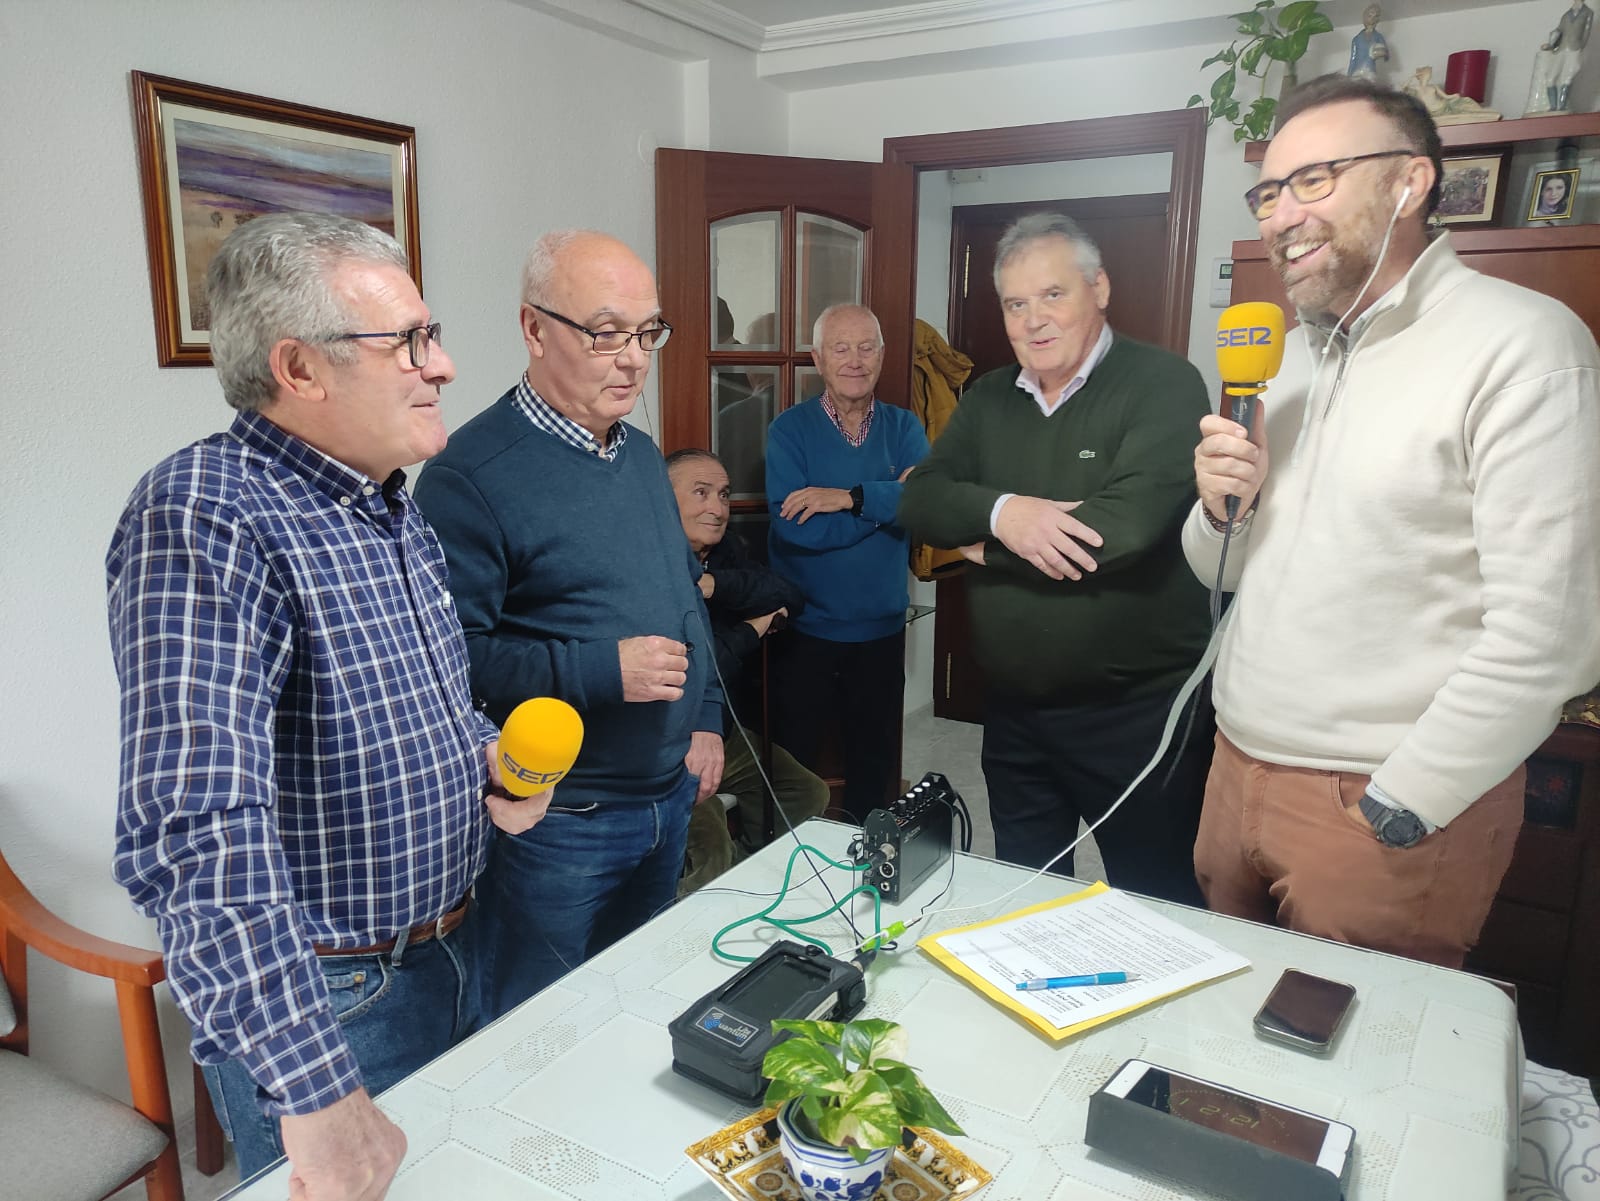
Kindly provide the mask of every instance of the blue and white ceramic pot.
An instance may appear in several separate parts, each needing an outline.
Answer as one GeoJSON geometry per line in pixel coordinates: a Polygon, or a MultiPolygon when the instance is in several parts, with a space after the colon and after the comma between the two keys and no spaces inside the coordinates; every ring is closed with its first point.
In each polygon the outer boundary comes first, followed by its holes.
{"type": "Polygon", "coordinates": [[[777,1116],[781,1149],[794,1179],[806,1201],[870,1201],[883,1183],[893,1147],[870,1150],[864,1162],[858,1163],[849,1151],[823,1142],[809,1133],[810,1123],[799,1110],[799,1101],[796,1097],[781,1107],[777,1116]],[[797,1129],[796,1117],[804,1129],[797,1129]]]}

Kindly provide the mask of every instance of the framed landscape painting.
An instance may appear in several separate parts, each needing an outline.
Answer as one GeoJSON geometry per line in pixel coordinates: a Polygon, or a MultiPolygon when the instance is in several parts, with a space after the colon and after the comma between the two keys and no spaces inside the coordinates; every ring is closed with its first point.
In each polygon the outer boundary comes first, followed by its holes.
{"type": "Polygon", "coordinates": [[[364,221],[393,235],[407,252],[412,276],[421,290],[414,132],[413,128],[133,71],[132,79],[159,364],[163,366],[209,365],[209,318],[204,293],[205,271],[218,246],[232,230],[263,214],[297,211],[332,213],[364,221]]]}

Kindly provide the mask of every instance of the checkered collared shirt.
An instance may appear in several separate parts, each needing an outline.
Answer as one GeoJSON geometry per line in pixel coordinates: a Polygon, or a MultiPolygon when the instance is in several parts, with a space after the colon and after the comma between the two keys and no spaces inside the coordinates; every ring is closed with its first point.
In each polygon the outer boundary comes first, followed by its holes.
{"type": "Polygon", "coordinates": [[[602,445],[589,431],[556,410],[535,391],[525,372],[513,391],[513,403],[539,429],[581,450],[609,461],[614,461],[627,440],[627,423],[622,421],[615,422],[608,432],[606,444],[602,445]]]}
{"type": "Polygon", "coordinates": [[[876,406],[875,397],[870,399],[858,433],[851,433],[844,425],[828,391],[825,389],[820,398],[823,409],[833,425],[852,447],[859,448],[865,443],[871,428],[876,406]]]}
{"type": "Polygon", "coordinates": [[[472,706],[466,652],[438,543],[396,474],[383,486],[324,455],[257,414],[240,414],[230,429],[170,456],[135,487],[107,555],[109,627],[121,690],[121,776],[114,871],[140,909],[158,921],[172,990],[194,1029],[194,1052],[205,1063],[241,1058],[278,1114],[318,1110],[361,1084],[361,1074],[332,1009],[313,945],[353,947],[378,943],[451,910],[484,866],[490,829],[482,798],[487,778],[483,747],[496,731],[472,706]]]}

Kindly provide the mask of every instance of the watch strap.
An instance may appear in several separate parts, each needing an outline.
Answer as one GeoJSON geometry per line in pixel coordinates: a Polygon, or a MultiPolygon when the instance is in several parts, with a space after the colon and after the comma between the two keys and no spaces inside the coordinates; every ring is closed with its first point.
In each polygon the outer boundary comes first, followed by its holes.
{"type": "Polygon", "coordinates": [[[1358,804],[1359,809],[1371,825],[1378,840],[1391,847],[1407,848],[1416,844],[1428,831],[1426,826],[1414,813],[1401,807],[1388,804],[1364,792],[1358,804]]]}
{"type": "Polygon", "coordinates": [[[861,516],[864,505],[864,486],[858,483],[849,490],[852,502],[850,512],[855,516],[861,516]]]}

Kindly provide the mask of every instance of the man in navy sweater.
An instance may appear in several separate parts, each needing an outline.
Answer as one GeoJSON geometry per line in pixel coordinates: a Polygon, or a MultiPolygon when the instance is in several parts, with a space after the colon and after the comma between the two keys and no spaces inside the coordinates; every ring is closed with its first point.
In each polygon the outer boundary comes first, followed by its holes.
{"type": "Polygon", "coordinates": [[[885,351],[880,326],[870,309],[854,304],[830,306],[819,315],[813,330],[813,359],[826,387],[821,396],[779,414],[767,434],[766,483],[770,511],[769,556],[771,569],[798,584],[808,604],[773,650],[771,703],[776,738],[805,766],[816,772],[824,731],[837,718],[845,771],[843,806],[856,822],[894,795],[898,765],[898,733],[904,681],[904,627],[908,596],[909,538],[894,519],[904,477],[930,450],[921,424],[908,410],[874,400],[885,351]]]}
{"type": "Polygon", "coordinates": [[[709,622],[661,454],[646,435],[622,422],[643,389],[652,353],[668,339],[651,271],[627,246],[601,233],[568,230],[540,238],[525,264],[520,315],[529,366],[516,386],[459,430],[419,479],[416,497],[441,539],[468,648],[475,696],[497,723],[525,698],[546,694],[569,701],[585,718],[585,743],[543,823],[528,835],[498,839],[483,884],[493,974],[489,1010],[503,1013],[636,927],[673,901],[692,805],[716,792],[723,766],[721,695],[710,662],[709,622]]]}

